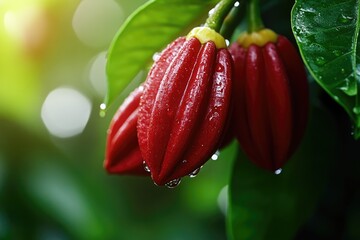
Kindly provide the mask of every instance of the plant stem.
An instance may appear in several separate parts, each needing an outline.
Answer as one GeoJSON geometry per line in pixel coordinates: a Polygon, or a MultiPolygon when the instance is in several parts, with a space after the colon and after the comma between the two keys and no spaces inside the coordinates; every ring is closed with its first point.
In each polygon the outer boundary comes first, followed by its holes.
{"type": "Polygon", "coordinates": [[[234,7],[226,17],[224,20],[222,27],[220,32],[222,36],[226,39],[230,39],[233,34],[234,31],[241,21],[245,16],[245,7],[242,5],[244,4],[243,1],[239,1],[240,3],[240,5],[236,7],[234,7]]]}
{"type": "Polygon", "coordinates": [[[225,18],[232,8],[233,8],[234,4],[237,0],[221,0],[211,11],[211,13],[207,19],[205,25],[206,26],[218,32],[220,31],[222,24],[225,18]]]}
{"type": "Polygon", "coordinates": [[[250,0],[247,5],[247,13],[248,31],[249,33],[257,31],[263,28],[264,28],[264,24],[263,24],[261,16],[261,12],[259,2],[259,0],[250,0]]]}

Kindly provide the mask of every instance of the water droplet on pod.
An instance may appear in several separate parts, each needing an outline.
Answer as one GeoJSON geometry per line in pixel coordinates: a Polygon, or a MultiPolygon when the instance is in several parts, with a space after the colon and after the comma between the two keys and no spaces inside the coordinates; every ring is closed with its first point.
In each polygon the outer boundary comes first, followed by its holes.
{"type": "Polygon", "coordinates": [[[192,178],[196,177],[198,173],[199,173],[201,168],[198,168],[196,169],[191,173],[189,175],[190,178],[192,178]]]}
{"type": "Polygon", "coordinates": [[[161,54],[157,52],[153,54],[152,58],[154,62],[158,61],[160,58],[160,56],[161,54]]]}
{"type": "Polygon", "coordinates": [[[229,46],[230,45],[230,41],[227,39],[225,39],[226,46],[229,46]]]}
{"type": "Polygon", "coordinates": [[[215,161],[219,158],[220,152],[218,149],[212,156],[211,159],[215,161]]]}
{"type": "Polygon", "coordinates": [[[224,66],[223,65],[219,63],[218,65],[217,63],[216,70],[218,72],[223,72],[224,68],[224,66]]]}
{"type": "Polygon", "coordinates": [[[147,162],[143,161],[143,166],[145,171],[150,173],[150,169],[146,163],[147,162]]]}
{"type": "Polygon", "coordinates": [[[282,170],[280,167],[279,169],[275,170],[275,172],[273,172],[277,175],[281,174],[282,170]]]}
{"type": "Polygon", "coordinates": [[[178,179],[174,179],[165,184],[166,187],[169,188],[173,188],[177,187],[180,183],[181,182],[181,178],[176,178],[178,179]]]}

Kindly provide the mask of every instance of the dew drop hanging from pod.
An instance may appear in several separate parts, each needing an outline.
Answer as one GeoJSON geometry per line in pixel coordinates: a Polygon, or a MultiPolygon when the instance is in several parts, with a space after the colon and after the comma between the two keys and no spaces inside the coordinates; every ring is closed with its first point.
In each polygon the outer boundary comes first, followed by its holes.
{"type": "Polygon", "coordinates": [[[259,0],[252,0],[247,3],[246,11],[248,26],[247,32],[242,33],[229,49],[234,61],[234,106],[232,126],[235,128],[236,136],[242,148],[250,160],[260,167],[273,171],[279,169],[288,161],[299,145],[306,129],[308,114],[308,84],[305,69],[297,51],[286,37],[277,34],[273,31],[264,27],[260,15],[259,0]]]}

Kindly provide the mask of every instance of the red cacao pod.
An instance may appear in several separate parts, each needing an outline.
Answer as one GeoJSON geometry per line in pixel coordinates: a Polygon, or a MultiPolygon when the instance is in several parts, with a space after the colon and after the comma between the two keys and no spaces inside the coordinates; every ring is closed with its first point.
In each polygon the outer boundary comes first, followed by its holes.
{"type": "Polygon", "coordinates": [[[125,174],[148,175],[149,173],[144,170],[143,161],[138,143],[136,127],[138,116],[138,108],[143,89],[142,85],[136,89],[127,97],[114,116],[110,124],[108,131],[106,153],[104,164],[104,168],[110,173],[125,174]]]}
{"type": "Polygon", "coordinates": [[[296,50],[284,36],[277,35],[268,28],[255,33],[242,35],[239,40],[231,45],[229,50],[233,58],[235,67],[234,76],[234,98],[235,103],[233,128],[234,126],[237,138],[246,154],[254,163],[263,168],[274,171],[282,167],[295,151],[299,144],[306,128],[308,112],[308,87],[306,73],[302,62],[296,50]]]}
{"type": "Polygon", "coordinates": [[[144,88],[144,92],[140,102],[138,125],[138,138],[142,155],[151,172],[151,176],[157,185],[165,185],[169,187],[177,185],[181,177],[185,176],[197,171],[211,156],[218,149],[229,110],[231,93],[232,59],[227,49],[221,46],[226,46],[223,38],[213,30],[204,28],[197,28],[188,35],[186,40],[181,44],[181,48],[168,47],[169,51],[173,48],[173,58],[169,64],[162,64],[167,58],[161,55],[159,60],[155,62],[147,78],[144,88]]]}

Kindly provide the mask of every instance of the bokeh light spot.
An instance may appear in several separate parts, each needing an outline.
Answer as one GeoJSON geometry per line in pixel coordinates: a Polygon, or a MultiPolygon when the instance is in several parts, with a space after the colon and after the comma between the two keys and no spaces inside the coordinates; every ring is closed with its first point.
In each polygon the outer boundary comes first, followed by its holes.
{"type": "Polygon", "coordinates": [[[61,87],[63,88],[58,88],[49,93],[44,102],[42,106],[41,115],[43,121],[49,132],[53,135],[57,137],[63,138],[70,137],[80,134],[84,129],[89,119],[91,111],[91,103],[88,98],[76,90],[69,88],[61,87]]]}
{"type": "Polygon", "coordinates": [[[9,11],[4,14],[4,20],[3,18],[4,24],[4,26],[6,30],[10,35],[14,36],[18,36],[19,34],[19,27],[17,21],[16,15],[11,11],[9,11]]]}
{"type": "Polygon", "coordinates": [[[107,86],[106,65],[106,52],[102,52],[96,56],[92,61],[89,74],[89,78],[91,83],[93,87],[100,96],[103,97],[105,96],[107,90],[107,86]]]}
{"type": "Polygon", "coordinates": [[[120,5],[116,2],[112,0],[82,0],[78,6],[73,17],[72,25],[75,32],[78,38],[85,44],[91,47],[106,47],[110,43],[116,32],[122,23],[124,19],[124,14],[122,9],[120,5]]]}
{"type": "Polygon", "coordinates": [[[218,201],[218,205],[222,213],[225,215],[227,214],[228,202],[228,184],[221,189],[221,190],[218,196],[217,203],[218,201]]]}
{"type": "Polygon", "coordinates": [[[46,9],[39,6],[34,5],[32,6],[28,6],[16,11],[7,11],[4,15],[3,22],[4,20],[4,26],[7,33],[12,39],[15,42],[21,46],[25,52],[35,54],[40,53],[43,48],[45,48],[50,38],[51,29],[52,25],[50,16],[46,9]]]}

